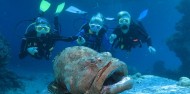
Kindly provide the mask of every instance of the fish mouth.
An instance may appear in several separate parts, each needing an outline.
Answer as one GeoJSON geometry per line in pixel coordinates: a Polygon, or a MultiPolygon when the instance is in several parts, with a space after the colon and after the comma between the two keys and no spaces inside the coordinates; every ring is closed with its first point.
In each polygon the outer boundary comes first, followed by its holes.
{"type": "MultiPolygon", "coordinates": [[[[133,84],[132,78],[131,80],[130,78],[126,76],[125,72],[122,67],[119,67],[115,69],[109,72],[109,73],[104,81],[101,92],[101,94],[114,94],[122,92],[125,90],[131,89],[133,84]]],[[[108,67],[107,69],[109,69],[108,67]]]]}
{"type": "Polygon", "coordinates": [[[117,70],[113,72],[108,75],[108,76],[103,84],[103,86],[107,86],[115,84],[120,81],[121,81],[124,76],[124,73],[121,71],[117,70]]]}

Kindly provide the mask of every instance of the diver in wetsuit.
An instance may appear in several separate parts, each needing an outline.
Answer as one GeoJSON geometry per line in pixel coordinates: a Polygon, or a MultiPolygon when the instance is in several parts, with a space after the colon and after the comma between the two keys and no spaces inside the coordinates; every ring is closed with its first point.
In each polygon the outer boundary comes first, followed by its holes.
{"type": "Polygon", "coordinates": [[[93,49],[99,52],[102,50],[103,41],[104,43],[106,39],[105,37],[106,29],[102,26],[104,26],[104,20],[102,14],[99,13],[97,14],[91,18],[89,23],[87,23],[84,25],[82,27],[78,35],[80,37],[77,39],[77,43],[80,45],[88,47],[93,49]]]}
{"type": "Polygon", "coordinates": [[[132,50],[130,49],[137,47],[137,46],[142,47],[142,43],[147,43],[149,52],[151,53],[155,53],[156,51],[156,50],[152,45],[151,39],[149,35],[146,32],[140,21],[137,22],[139,23],[135,23],[135,22],[131,20],[131,18],[130,14],[126,11],[122,11],[118,13],[118,20],[119,24],[115,29],[109,38],[109,40],[112,45],[112,47],[117,48],[119,48],[123,50],[130,51],[132,50]]]}
{"type": "MultiPolygon", "coordinates": [[[[69,42],[74,41],[79,37],[75,36],[67,37],[60,36],[59,31],[60,33],[58,21],[58,16],[63,9],[64,7],[64,2],[57,7],[56,13],[55,11],[54,24],[54,28],[51,28],[50,25],[46,19],[41,16],[42,17],[37,17],[34,23],[31,24],[32,27],[32,25],[34,26],[31,30],[27,30],[25,34],[24,38],[22,38],[21,49],[19,55],[20,60],[28,55],[32,55],[31,56],[37,59],[42,59],[44,56],[47,61],[50,57],[51,51],[52,51],[56,41],[62,41],[69,42]]],[[[41,15],[44,14],[44,13],[47,9],[43,10],[40,11],[41,15]]],[[[47,1],[43,0],[42,1],[43,4],[44,2],[46,6],[48,3],[47,1]]]]}

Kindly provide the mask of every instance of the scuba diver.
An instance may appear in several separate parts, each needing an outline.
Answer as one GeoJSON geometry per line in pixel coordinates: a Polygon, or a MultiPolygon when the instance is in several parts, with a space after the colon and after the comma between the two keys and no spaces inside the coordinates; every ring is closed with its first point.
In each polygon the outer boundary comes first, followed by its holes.
{"type": "Polygon", "coordinates": [[[51,52],[52,51],[56,41],[62,41],[69,42],[74,41],[79,37],[74,36],[68,37],[64,37],[59,35],[60,30],[58,20],[58,16],[64,8],[65,4],[65,3],[58,5],[55,13],[54,22],[54,28],[51,28],[50,24],[49,23],[43,16],[44,12],[49,8],[51,4],[48,2],[44,0],[42,0],[41,4],[40,5],[40,17],[37,17],[34,23],[30,24],[26,30],[26,32],[24,38],[22,38],[21,49],[19,54],[19,58],[22,59],[28,55],[30,55],[35,58],[38,59],[42,59],[43,57],[47,60],[49,60],[51,52]],[[32,28],[30,31],[29,28],[32,28]]]}
{"type": "Polygon", "coordinates": [[[104,19],[102,14],[99,13],[97,14],[91,18],[89,22],[85,24],[81,27],[80,31],[77,36],[80,38],[77,39],[77,43],[80,45],[88,47],[93,49],[99,52],[103,49],[103,42],[107,41],[106,40],[105,33],[106,33],[106,29],[104,27],[104,19]]]}
{"type": "Polygon", "coordinates": [[[120,48],[120,49],[128,51],[128,52],[132,50],[130,49],[137,47],[137,46],[142,47],[142,43],[147,43],[149,52],[151,53],[155,53],[156,51],[156,50],[152,45],[151,39],[149,35],[146,32],[146,31],[140,21],[137,22],[139,23],[135,23],[135,22],[131,20],[131,18],[130,14],[126,11],[120,11],[118,14],[118,22],[119,24],[115,29],[109,38],[109,42],[113,45],[111,46],[115,48],[120,48]]]}

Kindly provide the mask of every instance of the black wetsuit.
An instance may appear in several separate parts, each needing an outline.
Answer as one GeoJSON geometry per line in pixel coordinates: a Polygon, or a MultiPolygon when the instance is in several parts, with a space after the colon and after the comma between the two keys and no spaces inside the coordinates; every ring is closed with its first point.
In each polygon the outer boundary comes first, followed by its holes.
{"type": "Polygon", "coordinates": [[[37,37],[37,31],[36,33],[35,29],[31,30],[26,33],[24,38],[22,38],[21,48],[19,56],[20,58],[21,59],[28,55],[29,54],[27,50],[27,48],[32,47],[37,47],[38,53],[37,52],[34,56],[33,54],[32,56],[37,59],[42,59],[40,58],[44,57],[48,60],[50,56],[51,50],[52,50],[54,46],[56,41],[62,41],[69,42],[74,41],[78,38],[77,36],[65,37],[59,35],[58,16],[57,18],[57,15],[54,19],[54,23],[55,27],[54,29],[50,31],[51,32],[45,35],[41,35],[40,37],[37,37]]]}
{"type": "Polygon", "coordinates": [[[131,23],[129,27],[129,30],[125,35],[122,31],[120,26],[119,26],[114,30],[113,34],[116,34],[117,36],[117,38],[115,39],[113,44],[111,45],[116,48],[121,48],[119,49],[130,51],[132,47],[133,48],[137,46],[141,47],[143,45],[141,44],[146,42],[148,46],[151,46],[152,44],[151,39],[147,33],[146,32],[144,28],[140,22],[136,23],[132,22],[131,23]]]}
{"type": "Polygon", "coordinates": [[[90,33],[89,29],[90,31],[89,23],[85,24],[81,29],[82,33],[81,31],[80,36],[82,36],[85,40],[86,42],[82,45],[90,48],[91,48],[99,52],[100,52],[102,43],[104,41],[105,37],[106,30],[104,28],[100,29],[99,33],[98,34],[97,36],[94,32],[93,34],[91,33],[90,33]]]}

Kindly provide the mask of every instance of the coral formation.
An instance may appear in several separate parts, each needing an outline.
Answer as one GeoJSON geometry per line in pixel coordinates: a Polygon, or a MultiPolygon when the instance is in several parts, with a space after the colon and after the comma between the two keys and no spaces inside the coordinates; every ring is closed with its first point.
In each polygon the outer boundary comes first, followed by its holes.
{"type": "Polygon", "coordinates": [[[7,64],[9,57],[9,46],[6,40],[0,35],[0,80],[1,78],[0,83],[0,94],[7,94],[4,92],[11,90],[9,89],[14,89],[21,88],[22,86],[21,82],[18,80],[18,76],[12,72],[6,69],[5,65],[7,64]]]}
{"type": "Polygon", "coordinates": [[[0,35],[0,67],[6,65],[8,57],[9,57],[9,47],[8,42],[4,39],[2,35],[0,35]]]}
{"type": "Polygon", "coordinates": [[[1,78],[0,83],[0,88],[1,86],[0,90],[0,94],[6,94],[4,93],[10,90],[15,90],[19,88],[23,88],[23,86],[19,79],[18,80],[19,77],[14,73],[5,69],[6,68],[0,68],[0,80],[1,78]]]}
{"type": "Polygon", "coordinates": [[[178,83],[177,84],[177,85],[186,87],[190,87],[190,79],[186,77],[181,77],[178,83]]]}
{"type": "Polygon", "coordinates": [[[89,48],[81,46],[77,46],[73,47],[69,47],[64,50],[55,58],[54,63],[54,67],[55,81],[49,85],[49,90],[55,94],[60,94],[59,92],[63,92],[61,94],[65,94],[69,93],[76,94],[101,94],[99,93],[108,94],[115,94],[132,88],[132,79],[130,79],[127,75],[127,67],[125,63],[115,58],[113,58],[109,52],[99,53],[89,48]]]}
{"type": "Polygon", "coordinates": [[[190,0],[182,0],[180,4],[177,6],[177,10],[182,14],[183,14],[183,16],[181,20],[176,24],[176,28],[177,32],[170,37],[167,42],[167,44],[170,49],[170,50],[174,51],[181,61],[182,63],[180,68],[179,69],[179,74],[184,76],[190,76],[190,71],[189,73],[190,65],[190,57],[189,59],[190,53],[190,40],[189,42],[190,38],[189,36],[190,34],[190,25],[189,27],[190,21],[190,11],[189,13],[190,7],[190,0]]]}

